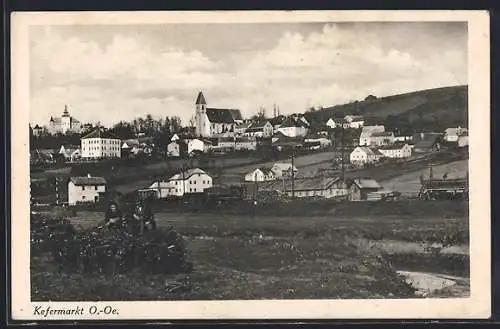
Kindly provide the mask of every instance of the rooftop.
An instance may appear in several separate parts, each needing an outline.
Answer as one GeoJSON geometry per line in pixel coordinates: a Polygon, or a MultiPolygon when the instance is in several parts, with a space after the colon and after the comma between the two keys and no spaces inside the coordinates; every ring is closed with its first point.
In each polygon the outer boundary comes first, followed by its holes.
{"type": "Polygon", "coordinates": [[[189,169],[183,172],[178,173],[174,175],[169,179],[171,180],[184,180],[188,179],[192,176],[196,174],[207,174],[206,172],[199,168],[192,168],[194,169],[189,169]]]}
{"type": "Polygon", "coordinates": [[[79,186],[99,185],[103,185],[107,184],[105,178],[101,177],[96,177],[83,176],[79,177],[71,177],[70,180],[74,185],[79,186]]]}
{"type": "Polygon", "coordinates": [[[378,182],[376,180],[372,179],[356,179],[352,182],[356,185],[361,189],[380,189],[382,188],[378,182]]]}
{"type": "Polygon", "coordinates": [[[111,133],[102,129],[97,128],[97,129],[82,137],[80,138],[83,139],[97,138],[114,139],[120,139],[111,133]]]}
{"type": "Polygon", "coordinates": [[[215,123],[233,123],[236,121],[242,120],[242,116],[240,110],[238,109],[231,109],[211,108],[207,108],[206,113],[210,122],[215,123]]]}

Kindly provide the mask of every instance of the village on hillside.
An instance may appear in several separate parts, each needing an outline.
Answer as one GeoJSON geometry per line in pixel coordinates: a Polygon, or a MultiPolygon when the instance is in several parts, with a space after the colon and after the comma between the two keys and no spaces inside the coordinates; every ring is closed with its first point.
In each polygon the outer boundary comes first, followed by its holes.
{"type": "MultiPolygon", "coordinates": [[[[199,197],[218,200],[241,199],[256,201],[275,199],[313,198],[355,201],[380,200],[392,200],[396,198],[459,199],[467,197],[467,177],[436,177],[432,172],[433,157],[463,155],[468,146],[468,133],[465,127],[450,127],[443,131],[424,131],[402,134],[394,127],[390,128],[356,113],[329,117],[324,123],[308,119],[307,113],[281,115],[278,107],[274,107],[272,117],[268,118],[262,110],[251,118],[243,118],[239,109],[211,108],[204,95],[201,90],[194,100],[193,119],[188,126],[182,126],[179,117],[159,124],[150,117],[135,126],[121,123],[110,129],[97,125],[83,124],[70,114],[66,105],[61,117],[51,117],[47,126],[30,126],[31,147],[30,162],[32,170],[31,199],[33,204],[65,204],[71,206],[104,202],[116,193],[134,195],[143,198],[166,200],[199,197]],[[382,186],[370,172],[378,169],[403,170],[407,164],[424,162],[420,189],[405,194],[382,186]],[[133,176],[124,178],[131,187],[121,190],[116,168],[128,166],[144,166],[144,171],[153,163],[167,163],[144,180],[133,176]],[[165,125],[160,138],[150,127],[165,125]]],[[[373,101],[373,96],[364,101],[373,101]]]]}

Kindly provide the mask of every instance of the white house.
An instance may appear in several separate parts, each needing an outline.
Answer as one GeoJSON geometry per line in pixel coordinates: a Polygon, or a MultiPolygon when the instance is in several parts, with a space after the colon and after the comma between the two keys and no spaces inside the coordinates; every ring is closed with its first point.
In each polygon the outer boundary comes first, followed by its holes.
{"type": "Polygon", "coordinates": [[[306,137],[304,140],[305,143],[319,143],[320,148],[326,148],[332,145],[332,143],[331,139],[324,137],[306,137]]]}
{"type": "Polygon", "coordinates": [[[258,168],[250,172],[245,175],[245,181],[258,182],[269,181],[276,180],[276,175],[271,169],[267,168],[258,168]]]}
{"type": "Polygon", "coordinates": [[[370,146],[371,144],[371,137],[373,133],[380,133],[385,132],[385,127],[382,125],[377,125],[373,126],[364,126],[360,135],[359,141],[359,145],[362,146],[370,146]]]}
{"type": "Polygon", "coordinates": [[[289,116],[291,117],[286,118],[284,122],[280,126],[277,131],[288,137],[302,137],[307,135],[309,128],[309,124],[305,118],[303,117],[289,116]]]}
{"type": "Polygon", "coordinates": [[[188,154],[191,154],[193,151],[206,152],[209,146],[210,145],[206,142],[200,139],[189,139],[191,140],[187,140],[187,150],[188,154]]]}
{"type": "Polygon", "coordinates": [[[391,158],[407,158],[411,157],[412,152],[412,148],[406,143],[394,143],[396,144],[383,146],[378,149],[384,156],[384,157],[391,158]]]}
{"type": "Polygon", "coordinates": [[[92,132],[81,138],[81,146],[82,158],[121,158],[121,140],[109,132],[98,128],[92,132]]]}
{"type": "Polygon", "coordinates": [[[250,126],[253,123],[249,122],[244,122],[240,124],[239,123],[236,127],[235,125],[234,131],[236,135],[243,135],[250,126]]]}
{"type": "Polygon", "coordinates": [[[331,118],[326,122],[326,126],[332,129],[339,128],[346,128],[344,129],[350,128],[350,123],[343,118],[331,118]]]}
{"type": "Polygon", "coordinates": [[[450,142],[458,142],[460,136],[468,133],[468,131],[466,128],[458,127],[456,128],[449,128],[445,130],[444,139],[445,141],[450,142]]]}
{"type": "Polygon", "coordinates": [[[195,125],[195,132],[197,137],[213,137],[221,134],[228,133],[234,134],[236,125],[237,126],[243,122],[243,118],[239,109],[207,108],[207,103],[202,92],[200,91],[196,100],[195,125]]]}
{"type": "Polygon", "coordinates": [[[347,123],[349,124],[349,128],[358,129],[364,126],[364,120],[363,116],[357,115],[346,115],[344,118],[347,123]]]}
{"type": "Polygon", "coordinates": [[[397,142],[409,142],[413,140],[412,136],[394,136],[394,140],[395,144],[397,142]]]}
{"type": "Polygon", "coordinates": [[[100,193],[106,192],[106,180],[102,177],[93,177],[89,175],[88,176],[78,177],[71,177],[68,183],[68,205],[75,205],[79,203],[94,203],[99,201],[100,193]]]}
{"type": "Polygon", "coordinates": [[[79,148],[77,147],[66,146],[62,145],[58,153],[62,155],[63,156],[65,160],[69,160],[72,161],[81,157],[81,152],[79,148]]]}
{"type": "Polygon", "coordinates": [[[167,180],[155,182],[148,189],[157,191],[157,198],[165,198],[173,196],[176,197],[181,197],[187,194],[203,193],[207,189],[213,186],[212,179],[206,172],[198,168],[194,168],[176,174],[167,180]]]}
{"type": "Polygon", "coordinates": [[[369,138],[369,144],[367,145],[374,146],[381,146],[390,145],[394,143],[394,136],[393,132],[389,132],[385,131],[386,132],[374,132],[369,138]]]}
{"type": "Polygon", "coordinates": [[[71,116],[68,111],[67,105],[65,105],[64,111],[62,116],[58,118],[59,117],[51,117],[47,128],[50,134],[55,134],[59,133],[63,134],[72,133],[78,133],[78,134],[82,132],[83,126],[80,121],[71,116]]]}
{"type": "Polygon", "coordinates": [[[298,170],[294,165],[293,168],[291,163],[275,163],[271,169],[275,174],[277,178],[287,177],[292,175],[292,167],[295,174],[296,175],[298,171],[298,170]]]}
{"type": "Polygon", "coordinates": [[[173,141],[167,145],[167,156],[174,157],[179,157],[180,155],[180,148],[179,144],[175,141],[173,141]]]}
{"type": "Polygon", "coordinates": [[[235,142],[235,150],[244,150],[255,151],[257,148],[257,141],[255,138],[249,137],[236,137],[235,142]]]}
{"type": "Polygon", "coordinates": [[[383,156],[383,154],[381,153],[376,149],[364,146],[357,146],[350,154],[350,160],[351,164],[358,165],[363,165],[365,164],[378,162],[383,156]]]}
{"type": "Polygon", "coordinates": [[[262,121],[253,123],[247,128],[245,132],[245,136],[256,137],[262,137],[267,138],[272,136],[273,134],[273,127],[269,120],[266,120],[262,121]]]}

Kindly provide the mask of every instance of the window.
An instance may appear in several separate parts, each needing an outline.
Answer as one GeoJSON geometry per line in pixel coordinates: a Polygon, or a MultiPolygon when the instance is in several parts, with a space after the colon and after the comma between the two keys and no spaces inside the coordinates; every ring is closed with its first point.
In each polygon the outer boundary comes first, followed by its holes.
{"type": "Polygon", "coordinates": [[[86,197],[84,196],[82,196],[82,200],[85,200],[86,197]]]}
{"type": "Polygon", "coordinates": [[[98,190],[98,186],[96,184],[95,189],[96,190],[98,190]]]}
{"type": "Polygon", "coordinates": [[[192,188],[190,188],[190,192],[192,192],[192,188]]]}
{"type": "Polygon", "coordinates": [[[82,191],[86,190],[85,189],[85,186],[82,186],[82,191]]]}

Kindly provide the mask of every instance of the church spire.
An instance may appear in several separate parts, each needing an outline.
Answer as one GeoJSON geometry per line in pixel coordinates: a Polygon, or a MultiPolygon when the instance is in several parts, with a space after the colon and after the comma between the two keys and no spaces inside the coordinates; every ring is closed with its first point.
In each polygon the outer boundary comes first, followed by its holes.
{"type": "Polygon", "coordinates": [[[69,116],[68,108],[66,104],[64,110],[63,115],[64,116],[69,116]]]}
{"type": "Polygon", "coordinates": [[[207,104],[204,96],[201,90],[199,93],[196,101],[196,105],[205,105],[207,104]]]}

